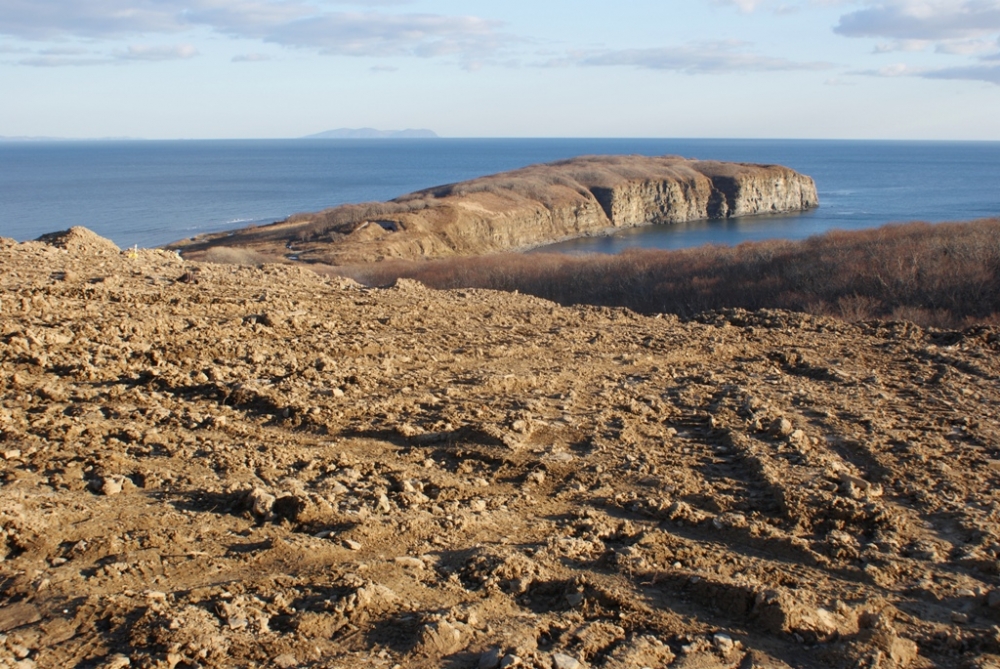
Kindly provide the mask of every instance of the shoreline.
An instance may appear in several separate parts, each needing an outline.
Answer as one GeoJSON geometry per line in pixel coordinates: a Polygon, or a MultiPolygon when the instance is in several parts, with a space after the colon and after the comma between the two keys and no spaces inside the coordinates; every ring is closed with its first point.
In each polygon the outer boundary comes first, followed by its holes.
{"type": "Polygon", "coordinates": [[[823,189],[822,227],[861,228],[915,218],[934,221],[966,219],[997,212],[991,190],[999,177],[1000,156],[991,146],[941,145],[860,142],[651,140],[478,142],[464,139],[419,151],[419,161],[407,149],[391,149],[380,159],[372,149],[344,147],[312,152],[282,141],[260,143],[158,143],[145,146],[123,144],[16,151],[21,158],[0,165],[0,196],[0,216],[6,236],[25,241],[57,228],[84,224],[124,246],[156,247],[203,232],[233,230],[232,219],[249,218],[259,224],[275,222],[297,211],[319,211],[329,203],[383,200],[432,184],[459,181],[473,174],[489,174],[515,166],[583,153],[678,154],[702,158],[786,164],[815,177],[823,189]],[[199,165],[213,164],[213,174],[200,175],[199,165]],[[920,203],[914,202],[910,188],[920,193],[920,203]],[[932,165],[950,165],[943,173],[932,165]],[[16,164],[22,166],[14,173],[7,171],[16,164]]]}

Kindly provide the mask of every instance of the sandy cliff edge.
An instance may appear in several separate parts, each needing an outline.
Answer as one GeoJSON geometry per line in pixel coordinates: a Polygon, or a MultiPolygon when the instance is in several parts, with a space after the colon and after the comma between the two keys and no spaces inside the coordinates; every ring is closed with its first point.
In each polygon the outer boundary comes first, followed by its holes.
{"type": "Polygon", "coordinates": [[[386,202],[342,206],[311,214],[300,214],[275,224],[192,238],[167,246],[194,259],[202,259],[210,249],[242,249],[273,261],[288,260],[341,264],[378,261],[391,258],[410,259],[482,254],[522,249],[617,228],[801,211],[819,206],[814,180],[783,166],[691,160],[674,156],[589,156],[540,165],[419,191],[386,202]]]}

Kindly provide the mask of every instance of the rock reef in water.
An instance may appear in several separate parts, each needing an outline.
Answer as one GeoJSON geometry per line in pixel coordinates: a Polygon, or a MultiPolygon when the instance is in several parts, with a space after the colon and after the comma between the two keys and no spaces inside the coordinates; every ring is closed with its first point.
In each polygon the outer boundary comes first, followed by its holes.
{"type": "Polygon", "coordinates": [[[801,211],[819,206],[814,179],[782,166],[691,160],[673,156],[590,156],[540,165],[415,192],[384,203],[345,205],[318,213],[298,215],[271,225],[200,237],[170,246],[194,258],[216,246],[248,248],[271,259],[294,255],[297,260],[333,264],[480,254],[520,249],[620,228],[801,211]]]}

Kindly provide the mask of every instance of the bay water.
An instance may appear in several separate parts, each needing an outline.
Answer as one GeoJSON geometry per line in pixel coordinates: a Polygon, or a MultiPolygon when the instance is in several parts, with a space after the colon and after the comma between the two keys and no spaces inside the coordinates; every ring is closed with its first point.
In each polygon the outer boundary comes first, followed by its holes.
{"type": "Polygon", "coordinates": [[[153,247],[198,234],[281,220],[294,213],[315,211],[345,203],[386,200],[412,191],[539,163],[589,154],[679,155],[692,158],[782,164],[815,178],[822,206],[804,214],[742,218],[674,226],[652,226],[624,231],[612,236],[574,240],[543,248],[565,252],[618,252],[628,247],[675,248],[773,238],[800,239],[832,229],[857,229],[913,220],[936,222],[1000,216],[1000,142],[945,142],[677,139],[411,139],[403,140],[271,140],[0,142],[0,235],[22,241],[76,225],[85,226],[123,246],[153,247]]]}

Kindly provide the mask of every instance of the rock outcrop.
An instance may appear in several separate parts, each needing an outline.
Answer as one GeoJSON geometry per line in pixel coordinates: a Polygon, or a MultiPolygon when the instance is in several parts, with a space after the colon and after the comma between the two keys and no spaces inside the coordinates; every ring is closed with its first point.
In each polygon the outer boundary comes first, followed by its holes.
{"type": "Polygon", "coordinates": [[[203,257],[210,248],[242,246],[271,259],[287,258],[331,264],[479,254],[521,249],[620,228],[808,210],[819,203],[813,179],[782,166],[690,160],[678,157],[592,156],[545,164],[412,193],[383,204],[347,205],[314,214],[297,215],[273,225],[199,237],[170,246],[193,258],[203,257]]]}

